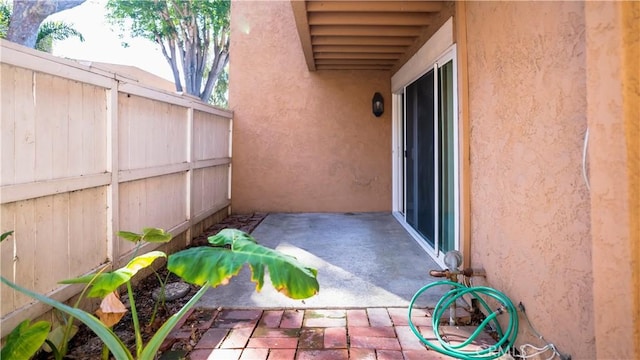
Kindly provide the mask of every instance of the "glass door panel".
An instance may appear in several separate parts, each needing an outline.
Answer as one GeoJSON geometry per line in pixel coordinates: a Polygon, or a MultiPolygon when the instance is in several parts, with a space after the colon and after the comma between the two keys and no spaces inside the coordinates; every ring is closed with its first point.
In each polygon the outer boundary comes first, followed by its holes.
{"type": "Polygon", "coordinates": [[[439,216],[438,225],[438,250],[444,252],[455,249],[455,228],[456,208],[455,187],[456,183],[455,178],[455,158],[456,154],[455,149],[454,109],[453,98],[453,62],[449,61],[438,69],[439,96],[438,119],[439,150],[438,159],[438,212],[439,216]]]}
{"type": "Polygon", "coordinates": [[[414,229],[420,233],[431,246],[435,246],[435,233],[434,164],[434,72],[430,71],[407,87],[405,93],[405,135],[406,203],[406,220],[414,229]]]}
{"type": "Polygon", "coordinates": [[[457,134],[455,110],[454,67],[452,59],[442,65],[438,65],[405,88],[404,101],[405,120],[404,124],[405,160],[404,166],[405,216],[406,222],[438,253],[456,249],[457,245],[457,163],[457,134]]]}

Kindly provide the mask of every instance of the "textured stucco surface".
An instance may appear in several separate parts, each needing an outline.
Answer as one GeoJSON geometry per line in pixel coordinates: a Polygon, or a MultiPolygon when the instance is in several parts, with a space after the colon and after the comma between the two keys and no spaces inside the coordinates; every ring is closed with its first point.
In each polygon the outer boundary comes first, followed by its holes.
{"type": "MultiPolygon", "coordinates": [[[[533,325],[545,338],[576,359],[594,358],[595,350],[594,336],[589,192],[581,175],[583,137],[587,128],[586,97],[586,62],[584,4],[579,2],[468,2],[466,6],[468,54],[470,145],[471,258],[473,266],[486,268],[488,285],[505,292],[515,303],[522,302],[533,325]]],[[[518,342],[542,345],[523,322],[518,342]]]]}
{"type": "Polygon", "coordinates": [[[625,359],[638,358],[640,351],[640,334],[638,330],[640,314],[638,273],[639,269],[640,213],[640,119],[640,4],[636,2],[618,3],[586,3],[587,65],[587,94],[590,137],[589,153],[591,186],[591,208],[593,247],[595,326],[597,350],[596,354],[598,359],[625,359]]]}
{"type": "Polygon", "coordinates": [[[390,77],[388,72],[319,71],[310,73],[306,66],[289,1],[238,1],[232,3],[232,20],[229,103],[234,115],[232,186],[232,209],[233,213],[264,212],[298,212],[389,211],[391,207],[391,114],[390,77]],[[377,119],[371,112],[371,100],[374,92],[381,92],[385,99],[386,112],[377,119]]]}

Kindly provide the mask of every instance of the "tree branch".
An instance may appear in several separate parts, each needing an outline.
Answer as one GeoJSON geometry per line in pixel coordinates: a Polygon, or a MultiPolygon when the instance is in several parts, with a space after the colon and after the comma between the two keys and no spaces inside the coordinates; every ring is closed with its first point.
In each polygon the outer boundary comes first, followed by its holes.
{"type": "Polygon", "coordinates": [[[42,22],[49,16],[55,13],[75,7],[85,2],[85,0],[14,0],[13,5],[13,10],[7,35],[7,40],[29,47],[34,48],[36,43],[38,30],[42,22]]]}

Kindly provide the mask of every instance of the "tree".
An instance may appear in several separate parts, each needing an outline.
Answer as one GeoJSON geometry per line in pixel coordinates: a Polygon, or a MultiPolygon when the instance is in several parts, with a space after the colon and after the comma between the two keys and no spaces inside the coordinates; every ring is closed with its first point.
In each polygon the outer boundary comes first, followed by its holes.
{"type": "Polygon", "coordinates": [[[123,31],[128,31],[130,36],[147,38],[160,46],[163,55],[171,67],[177,92],[184,92],[198,97],[205,102],[210,100],[216,83],[229,59],[229,20],[230,0],[109,0],[107,4],[107,17],[123,31]],[[178,60],[182,66],[179,71],[178,60]]]}
{"type": "Polygon", "coordinates": [[[227,65],[219,75],[211,98],[209,102],[216,105],[226,108],[228,107],[228,100],[227,96],[228,90],[228,67],[227,65]]]}
{"type": "MultiPolygon", "coordinates": [[[[54,40],[64,40],[73,36],[78,37],[80,41],[84,41],[83,35],[76,30],[72,25],[61,21],[44,21],[40,26],[37,32],[35,45],[34,46],[35,49],[51,53],[54,40]]],[[[0,38],[7,38],[8,30],[10,26],[12,14],[12,8],[8,1],[0,0],[0,38]]]]}
{"type": "Polygon", "coordinates": [[[84,36],[80,33],[71,25],[61,21],[47,21],[42,23],[38,31],[35,49],[51,53],[54,40],[64,40],[73,36],[78,37],[81,42],[84,42],[84,36]]]}
{"type": "Polygon", "coordinates": [[[6,35],[7,40],[29,47],[34,48],[36,44],[39,29],[43,21],[49,16],[55,13],[75,7],[85,2],[87,0],[13,0],[13,12],[12,12],[6,35]]]}

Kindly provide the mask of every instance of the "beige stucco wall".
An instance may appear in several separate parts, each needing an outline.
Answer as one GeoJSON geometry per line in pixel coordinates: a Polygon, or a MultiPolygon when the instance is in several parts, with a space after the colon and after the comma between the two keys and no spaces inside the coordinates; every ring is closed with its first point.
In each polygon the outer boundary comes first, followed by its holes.
{"type": "Polygon", "coordinates": [[[587,71],[587,110],[590,133],[589,158],[591,185],[591,211],[593,243],[594,301],[594,320],[597,350],[596,354],[598,359],[631,359],[640,357],[640,286],[638,274],[640,270],[640,66],[640,2],[611,3],[593,2],[586,5],[587,71]]]}
{"type": "Polygon", "coordinates": [[[319,71],[308,72],[297,33],[290,3],[286,1],[232,1],[232,19],[229,104],[234,113],[232,190],[232,209],[233,213],[264,212],[332,212],[389,211],[391,207],[391,160],[390,75],[386,72],[319,71]],[[371,100],[375,92],[382,92],[387,109],[382,117],[376,118],[371,111],[371,100]]]}
{"type": "MultiPolygon", "coordinates": [[[[471,265],[487,269],[487,284],[506,293],[515,303],[522,302],[533,325],[547,340],[556,344],[560,351],[571,354],[574,359],[595,358],[593,286],[590,220],[590,196],[582,176],[582,153],[583,139],[587,126],[587,101],[584,2],[468,2],[466,6],[468,54],[470,149],[471,265]]],[[[529,343],[539,346],[544,344],[534,337],[523,319],[518,344],[529,343]]]]}

